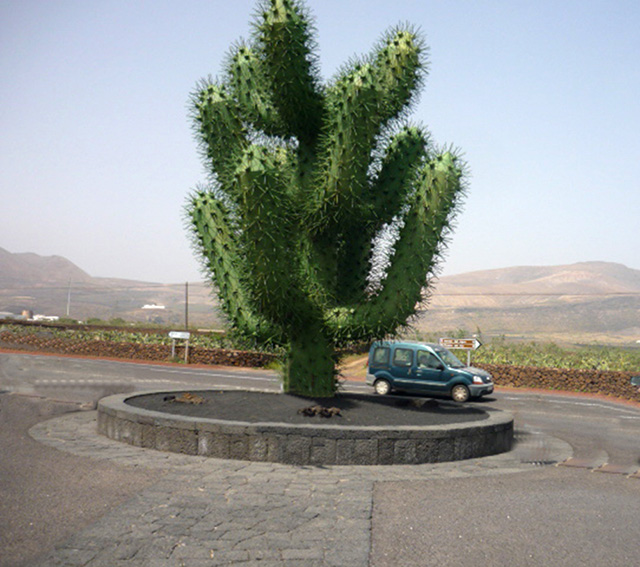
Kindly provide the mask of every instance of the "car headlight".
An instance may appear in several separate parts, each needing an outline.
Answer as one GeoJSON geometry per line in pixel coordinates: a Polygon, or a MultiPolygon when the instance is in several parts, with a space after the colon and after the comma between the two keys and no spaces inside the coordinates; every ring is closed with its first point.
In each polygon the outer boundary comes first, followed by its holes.
{"type": "Polygon", "coordinates": [[[484,382],[482,377],[480,376],[473,376],[473,383],[476,384],[483,384],[484,382]]]}

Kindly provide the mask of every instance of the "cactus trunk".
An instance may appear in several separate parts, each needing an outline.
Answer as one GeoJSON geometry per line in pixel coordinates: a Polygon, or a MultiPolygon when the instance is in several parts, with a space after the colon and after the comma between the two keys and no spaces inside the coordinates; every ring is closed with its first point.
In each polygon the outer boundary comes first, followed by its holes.
{"type": "Polygon", "coordinates": [[[288,346],[283,378],[283,390],[289,393],[309,397],[331,397],[335,391],[335,381],[334,377],[335,371],[334,348],[332,342],[320,332],[315,332],[311,329],[307,329],[292,337],[288,346]]]}

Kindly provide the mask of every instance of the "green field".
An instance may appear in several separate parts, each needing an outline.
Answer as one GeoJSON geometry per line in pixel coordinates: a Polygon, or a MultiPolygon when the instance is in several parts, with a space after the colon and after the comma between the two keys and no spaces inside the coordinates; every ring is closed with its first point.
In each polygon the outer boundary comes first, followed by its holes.
{"type": "Polygon", "coordinates": [[[604,346],[561,347],[553,343],[516,343],[510,344],[499,340],[495,340],[484,345],[472,354],[472,361],[477,363],[556,368],[619,371],[640,372],[640,348],[631,348],[604,346]]]}
{"type": "MultiPolygon", "coordinates": [[[[536,367],[637,372],[640,375],[640,346],[619,346],[600,344],[579,345],[563,344],[543,340],[535,341],[514,340],[503,337],[485,339],[480,333],[478,337],[483,346],[471,353],[472,364],[497,364],[536,367]]],[[[418,333],[406,336],[407,339],[429,342],[438,342],[438,337],[443,336],[458,338],[467,338],[476,335],[463,330],[438,335],[418,333]]],[[[455,353],[461,361],[466,362],[467,352],[458,349],[455,353]]]]}

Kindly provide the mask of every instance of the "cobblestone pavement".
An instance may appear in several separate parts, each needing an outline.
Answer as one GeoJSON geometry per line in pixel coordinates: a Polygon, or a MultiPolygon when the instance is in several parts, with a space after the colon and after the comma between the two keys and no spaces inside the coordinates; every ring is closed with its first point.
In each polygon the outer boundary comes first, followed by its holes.
{"type": "Polygon", "coordinates": [[[96,412],[82,412],[67,415],[37,424],[29,431],[32,438],[58,449],[89,458],[112,460],[123,466],[162,469],[166,474],[155,484],[56,548],[38,567],[66,566],[113,567],[198,567],[202,565],[325,566],[365,566],[369,564],[373,489],[374,483],[517,473],[570,457],[571,448],[559,440],[530,432],[518,434],[520,439],[516,449],[506,454],[460,462],[406,466],[359,466],[301,467],[277,464],[222,460],[165,453],[129,446],[96,434],[96,412]]]}

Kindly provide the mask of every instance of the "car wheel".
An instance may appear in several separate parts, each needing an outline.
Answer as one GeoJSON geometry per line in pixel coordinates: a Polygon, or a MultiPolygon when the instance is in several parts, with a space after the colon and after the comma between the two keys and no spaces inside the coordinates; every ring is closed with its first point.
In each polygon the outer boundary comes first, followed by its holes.
{"type": "Polygon", "coordinates": [[[391,389],[391,385],[388,380],[384,379],[378,379],[374,385],[375,392],[380,395],[386,395],[390,393],[391,389]]]}
{"type": "Polygon", "coordinates": [[[451,392],[451,396],[455,402],[462,403],[467,402],[470,397],[470,392],[466,385],[461,384],[457,384],[452,388],[451,392]]]}

